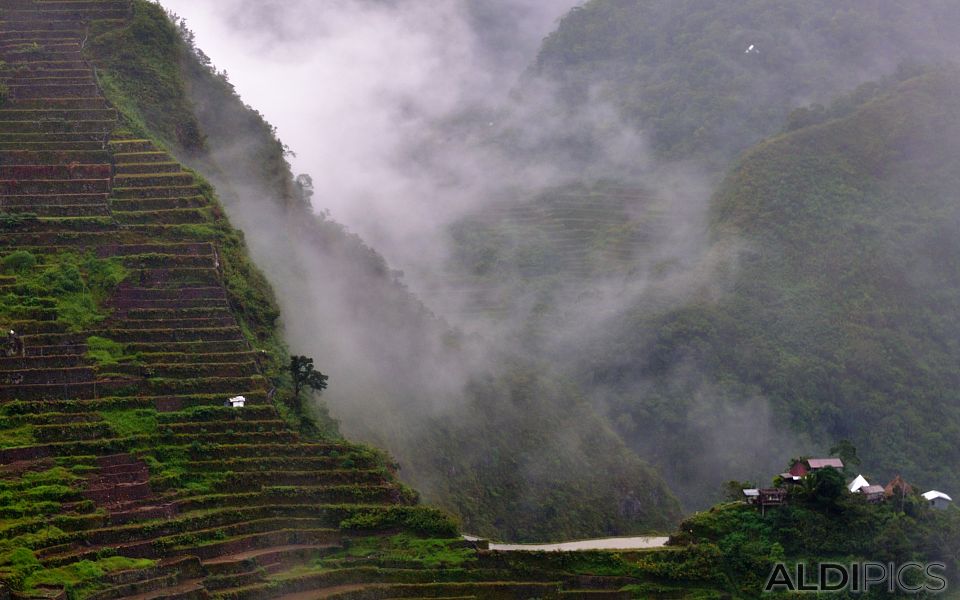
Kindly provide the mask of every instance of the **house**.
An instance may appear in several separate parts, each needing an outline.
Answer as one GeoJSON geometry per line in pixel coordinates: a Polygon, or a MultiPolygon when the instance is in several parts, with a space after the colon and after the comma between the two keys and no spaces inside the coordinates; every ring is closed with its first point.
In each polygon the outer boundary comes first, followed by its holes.
{"type": "Polygon", "coordinates": [[[246,398],[243,396],[238,396],[233,398],[232,398],[225,402],[224,406],[235,408],[242,408],[245,406],[246,398]]]}
{"type": "Polygon", "coordinates": [[[862,474],[856,477],[848,486],[849,492],[863,495],[868,502],[875,503],[882,502],[885,498],[885,487],[877,485],[871,485],[862,474]]]}
{"type": "Polygon", "coordinates": [[[885,493],[885,489],[883,486],[875,485],[869,485],[859,489],[859,493],[863,495],[868,503],[879,503],[884,501],[886,497],[885,493]]]}
{"type": "Polygon", "coordinates": [[[922,494],[924,499],[928,501],[933,508],[940,510],[946,510],[952,502],[952,498],[946,494],[935,490],[932,490],[922,494]]]}
{"type": "Polygon", "coordinates": [[[758,501],[761,506],[778,506],[786,503],[787,497],[787,490],[780,488],[769,488],[758,490],[758,501]]]}
{"type": "Polygon", "coordinates": [[[859,492],[862,488],[869,487],[870,483],[861,474],[849,484],[848,488],[851,493],[855,493],[859,492]]]}
{"type": "Polygon", "coordinates": [[[786,472],[779,475],[780,479],[786,484],[793,484],[798,483],[802,479],[803,475],[795,475],[790,472],[786,472]]]}
{"type": "Polygon", "coordinates": [[[885,486],[885,494],[888,498],[896,496],[901,498],[913,493],[913,487],[909,484],[898,474],[892,481],[885,486]]]}
{"type": "Polygon", "coordinates": [[[752,489],[742,489],[745,503],[755,506],[760,506],[764,514],[767,506],[780,506],[786,504],[788,493],[786,489],[780,488],[752,489]]]}
{"type": "Polygon", "coordinates": [[[833,468],[839,470],[844,470],[844,464],[840,458],[825,458],[823,459],[809,459],[806,461],[809,467],[810,471],[815,471],[827,468],[833,468]]]}
{"type": "Polygon", "coordinates": [[[787,482],[798,482],[809,473],[827,468],[834,468],[841,471],[844,467],[842,460],[838,458],[824,458],[822,459],[809,459],[796,461],[789,471],[780,475],[783,480],[787,482]]]}
{"type": "Polygon", "coordinates": [[[762,514],[765,514],[767,506],[777,507],[787,504],[788,491],[783,488],[767,488],[758,490],[758,497],[755,503],[761,507],[762,514]]]}

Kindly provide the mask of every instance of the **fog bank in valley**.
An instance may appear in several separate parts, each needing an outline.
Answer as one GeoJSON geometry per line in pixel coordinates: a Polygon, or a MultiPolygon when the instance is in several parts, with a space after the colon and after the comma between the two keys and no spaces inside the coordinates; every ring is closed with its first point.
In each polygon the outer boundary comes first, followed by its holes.
{"type": "MultiPolygon", "coordinates": [[[[284,232],[285,223],[270,204],[242,187],[226,202],[232,220],[244,231],[255,257],[277,290],[291,348],[313,356],[334,379],[325,397],[347,433],[385,446],[414,468],[414,482],[429,494],[442,494],[441,476],[416,447],[425,428],[441,422],[456,435],[471,435],[474,412],[463,400],[512,353],[549,361],[548,370],[570,379],[583,374],[582,347],[602,343],[637,306],[663,307],[722,296],[725,287],[717,274],[735,268],[737,247],[715,246],[707,235],[707,208],[714,177],[695,164],[664,164],[651,157],[644,133],[623,122],[616,108],[599,100],[574,112],[563,106],[551,81],[526,78],[541,41],[576,2],[572,0],[447,0],[202,1],[162,0],[163,5],[187,20],[199,47],[228,75],[245,102],[262,112],[291,150],[294,170],[312,175],[315,184],[314,209],[345,225],[383,255],[400,280],[466,337],[454,342],[430,319],[398,320],[390,303],[409,304],[410,298],[384,298],[385,288],[337,257],[337,248],[320,260],[311,246],[293,243],[284,232]],[[626,206],[627,214],[639,220],[656,213],[658,227],[625,275],[594,278],[557,289],[549,319],[539,321],[537,298],[518,298],[515,313],[495,319],[465,316],[458,289],[444,289],[452,253],[450,226],[465,217],[572,183],[606,178],[646,190],[647,201],[626,206]],[[530,347],[530,322],[538,322],[545,330],[530,347]]],[[[779,434],[763,398],[757,395],[730,407],[692,365],[676,375],[677,387],[691,387],[696,410],[680,417],[686,426],[700,431],[713,459],[661,456],[655,443],[640,449],[664,468],[679,468],[666,476],[674,482],[712,480],[734,463],[741,469],[728,475],[750,477],[775,466],[744,459],[737,440],[770,438],[779,434]]],[[[591,419],[573,420],[529,456],[513,457],[524,474],[544,473],[557,463],[553,448],[584,459],[590,453],[591,419]]],[[[608,390],[600,385],[583,390],[598,415],[605,414],[608,390]]],[[[239,134],[233,148],[216,148],[225,164],[244,142],[239,134]]],[[[640,380],[629,393],[642,402],[647,390],[640,380]]],[[[541,404],[527,410],[565,411],[571,408],[541,404]]],[[[479,463],[490,462],[479,447],[469,451],[479,463]]],[[[518,413],[514,421],[538,416],[518,413]]],[[[784,448],[799,443],[781,438],[784,448]]]]}

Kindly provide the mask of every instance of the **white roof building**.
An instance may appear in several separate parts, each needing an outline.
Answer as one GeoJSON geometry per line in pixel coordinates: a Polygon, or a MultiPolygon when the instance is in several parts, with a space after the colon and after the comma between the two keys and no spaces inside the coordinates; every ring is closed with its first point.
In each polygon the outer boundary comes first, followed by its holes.
{"type": "Polygon", "coordinates": [[[947,510],[953,501],[951,497],[944,493],[934,490],[932,490],[922,494],[922,497],[929,502],[934,509],[943,510],[947,510]]]}
{"type": "Polygon", "coordinates": [[[863,488],[869,487],[870,483],[861,475],[858,475],[856,479],[855,479],[849,484],[848,488],[851,493],[857,493],[863,488]]]}

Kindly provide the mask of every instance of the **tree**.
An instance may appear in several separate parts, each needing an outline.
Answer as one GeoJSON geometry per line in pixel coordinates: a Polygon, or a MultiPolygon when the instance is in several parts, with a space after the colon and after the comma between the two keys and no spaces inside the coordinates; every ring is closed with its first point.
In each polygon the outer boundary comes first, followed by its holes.
{"type": "Polygon", "coordinates": [[[838,470],[831,468],[824,468],[810,473],[803,478],[800,488],[800,492],[810,503],[823,509],[835,512],[840,509],[839,503],[846,496],[847,490],[844,477],[838,470]]]}
{"type": "Polygon", "coordinates": [[[850,441],[845,439],[840,441],[830,449],[830,454],[841,459],[844,464],[845,470],[852,470],[856,467],[859,467],[862,463],[858,456],[856,447],[850,441]]]}
{"type": "Polygon", "coordinates": [[[328,377],[315,369],[313,359],[305,356],[295,356],[291,356],[290,370],[294,386],[294,396],[298,403],[301,399],[301,393],[306,387],[319,392],[327,389],[328,377]]]}
{"type": "Polygon", "coordinates": [[[302,200],[309,205],[315,192],[314,189],[314,183],[312,177],[308,174],[300,174],[294,180],[302,200]]]}
{"type": "Polygon", "coordinates": [[[725,499],[731,501],[739,501],[744,499],[743,490],[755,488],[757,487],[753,482],[731,480],[722,485],[725,499]]]}

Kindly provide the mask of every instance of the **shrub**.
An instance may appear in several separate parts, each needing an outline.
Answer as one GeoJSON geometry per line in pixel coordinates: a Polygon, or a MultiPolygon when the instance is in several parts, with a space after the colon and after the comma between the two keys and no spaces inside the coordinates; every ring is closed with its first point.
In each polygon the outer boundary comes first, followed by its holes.
{"type": "Polygon", "coordinates": [[[138,358],[140,354],[128,354],[126,346],[118,342],[108,339],[96,336],[87,337],[87,347],[86,358],[95,362],[98,366],[102,367],[135,362],[138,358]]]}
{"type": "MultiPolygon", "coordinates": [[[[107,316],[102,304],[128,273],[118,259],[99,259],[91,254],[78,254],[70,252],[44,256],[42,263],[30,252],[14,252],[0,260],[0,270],[6,273],[16,273],[18,277],[16,293],[0,297],[0,314],[8,316],[22,314],[32,308],[56,311],[57,319],[74,331],[79,331],[103,320],[107,316]],[[33,267],[42,264],[42,269],[33,267]]],[[[17,215],[0,217],[0,229],[10,224],[9,219],[17,215]]]]}
{"type": "Polygon", "coordinates": [[[28,251],[15,251],[2,259],[2,272],[6,274],[21,274],[26,273],[33,269],[37,263],[36,257],[28,251]]]}

